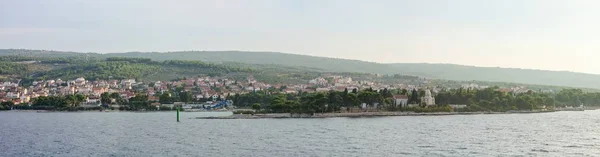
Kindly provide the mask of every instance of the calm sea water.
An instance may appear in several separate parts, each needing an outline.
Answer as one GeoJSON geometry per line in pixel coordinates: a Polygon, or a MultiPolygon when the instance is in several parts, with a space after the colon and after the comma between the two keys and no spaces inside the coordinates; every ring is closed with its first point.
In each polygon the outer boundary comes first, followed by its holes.
{"type": "Polygon", "coordinates": [[[46,113],[0,112],[0,157],[23,156],[207,156],[223,157],[228,156],[281,156],[285,157],[302,156],[494,156],[600,156],[600,111],[586,111],[584,112],[563,112],[531,114],[434,116],[408,117],[350,118],[305,119],[211,120],[187,119],[192,117],[221,115],[230,113],[192,113],[182,112],[182,122],[175,122],[175,112],[145,113],[116,112],[112,113],[93,112],[71,113],[46,113]]]}

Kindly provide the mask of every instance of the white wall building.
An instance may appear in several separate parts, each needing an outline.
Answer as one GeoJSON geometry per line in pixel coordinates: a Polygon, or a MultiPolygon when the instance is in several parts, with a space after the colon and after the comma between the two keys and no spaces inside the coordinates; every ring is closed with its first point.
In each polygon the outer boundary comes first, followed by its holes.
{"type": "Polygon", "coordinates": [[[396,106],[406,107],[408,104],[408,96],[404,95],[394,95],[393,98],[395,107],[396,106]]]}
{"type": "Polygon", "coordinates": [[[435,99],[432,95],[430,90],[428,88],[425,92],[425,96],[423,96],[421,100],[423,104],[424,103],[426,104],[424,105],[431,106],[435,105],[435,99]]]}

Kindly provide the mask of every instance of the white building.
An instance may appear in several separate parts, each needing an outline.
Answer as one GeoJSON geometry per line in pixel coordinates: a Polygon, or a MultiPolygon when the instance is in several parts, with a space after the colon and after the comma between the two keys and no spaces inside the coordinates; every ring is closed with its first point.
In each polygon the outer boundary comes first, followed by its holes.
{"type": "Polygon", "coordinates": [[[85,85],[86,80],[82,77],[79,78],[78,78],[74,81],[74,85],[79,86],[85,85]]]}
{"type": "Polygon", "coordinates": [[[325,85],[329,82],[327,80],[321,77],[317,78],[314,79],[309,81],[309,84],[324,85],[325,85]]]}
{"type": "Polygon", "coordinates": [[[350,77],[344,77],[346,78],[341,78],[337,79],[336,83],[347,84],[353,83],[352,82],[352,78],[350,77]]]}
{"type": "Polygon", "coordinates": [[[423,96],[421,100],[423,104],[424,103],[426,104],[424,105],[430,106],[435,105],[435,99],[432,95],[430,90],[428,88],[425,92],[425,96],[423,96]]]}
{"type": "Polygon", "coordinates": [[[8,92],[6,95],[6,97],[13,99],[19,98],[21,94],[20,92],[8,92]]]}
{"type": "Polygon", "coordinates": [[[462,84],[461,87],[465,89],[479,89],[479,85],[478,84],[474,84],[473,83],[469,84],[462,84]]]}
{"type": "Polygon", "coordinates": [[[404,95],[394,95],[393,98],[395,107],[396,106],[406,107],[408,104],[408,96],[404,95]]]}

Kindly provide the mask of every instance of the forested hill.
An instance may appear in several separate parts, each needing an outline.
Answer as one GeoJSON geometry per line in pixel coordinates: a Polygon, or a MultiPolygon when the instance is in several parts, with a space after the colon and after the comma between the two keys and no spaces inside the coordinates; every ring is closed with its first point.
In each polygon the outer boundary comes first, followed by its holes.
{"type": "Polygon", "coordinates": [[[0,55],[12,55],[53,56],[106,57],[129,57],[148,58],[159,61],[170,60],[198,60],[208,62],[233,62],[257,64],[270,64],[290,66],[299,66],[309,68],[319,69],[323,71],[340,72],[349,72],[410,75],[420,76],[429,78],[453,80],[472,80],[502,82],[511,82],[518,83],[576,87],[593,88],[600,89],[600,75],[570,72],[506,68],[497,68],[466,66],[449,64],[404,63],[390,64],[385,64],[354,60],[330,58],[272,52],[254,52],[232,51],[191,51],[169,52],[162,53],[154,52],[150,53],[142,52],[114,53],[103,54],[93,53],[83,53],[52,51],[7,49],[0,50],[0,55]]]}
{"type": "Polygon", "coordinates": [[[536,84],[562,86],[590,88],[600,89],[600,75],[592,74],[561,71],[536,70],[528,69],[509,68],[487,67],[480,67],[449,64],[437,64],[415,63],[396,63],[398,64],[390,64],[406,74],[411,74],[424,73],[418,76],[431,76],[435,78],[441,78],[451,80],[476,80],[496,82],[509,82],[529,84],[536,84]]]}

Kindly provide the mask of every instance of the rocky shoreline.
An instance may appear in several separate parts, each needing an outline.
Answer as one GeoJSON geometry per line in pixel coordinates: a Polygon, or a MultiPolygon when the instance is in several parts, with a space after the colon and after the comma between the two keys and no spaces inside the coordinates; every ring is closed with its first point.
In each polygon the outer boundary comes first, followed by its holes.
{"type": "Polygon", "coordinates": [[[368,117],[373,117],[396,116],[433,116],[456,115],[470,115],[493,114],[516,114],[537,113],[558,112],[556,111],[513,111],[511,112],[431,112],[427,113],[405,112],[368,112],[346,113],[315,113],[314,115],[302,114],[279,113],[265,114],[256,114],[252,115],[248,114],[236,114],[228,116],[208,117],[196,117],[190,119],[254,119],[277,118],[324,118],[347,117],[351,118],[368,117]]]}

